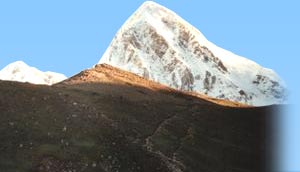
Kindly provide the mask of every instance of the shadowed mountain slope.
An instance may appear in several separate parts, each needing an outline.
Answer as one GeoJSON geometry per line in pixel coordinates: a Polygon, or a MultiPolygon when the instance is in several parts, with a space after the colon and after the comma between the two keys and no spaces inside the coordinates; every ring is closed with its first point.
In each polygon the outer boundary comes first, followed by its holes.
{"type": "Polygon", "coordinates": [[[190,95],[144,79],[135,75],[107,65],[98,65],[93,68],[82,72],[75,76],[61,83],[51,86],[43,86],[4,81],[0,81],[0,169],[8,172],[13,171],[57,172],[66,171],[91,171],[104,172],[117,171],[121,172],[132,171],[150,172],[155,171],[177,171],[216,171],[253,172],[264,171],[266,163],[265,159],[267,134],[266,126],[272,111],[277,110],[280,106],[258,107],[249,107],[229,102],[221,102],[227,106],[214,103],[216,100],[204,98],[199,95],[190,95]]]}

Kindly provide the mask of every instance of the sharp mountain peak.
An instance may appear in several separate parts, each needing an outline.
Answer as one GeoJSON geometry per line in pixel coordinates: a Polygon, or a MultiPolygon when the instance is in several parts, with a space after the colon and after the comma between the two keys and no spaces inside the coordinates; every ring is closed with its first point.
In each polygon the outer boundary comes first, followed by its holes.
{"type": "Polygon", "coordinates": [[[285,91],[285,84],[273,70],[265,68],[252,61],[221,48],[212,43],[205,38],[202,33],[175,13],[165,7],[150,1],[143,4],[137,10],[125,23],[116,34],[110,45],[98,63],[106,63],[149,79],[179,90],[190,91],[195,91],[215,98],[235,101],[251,105],[260,106],[282,103],[286,100],[285,91]]]}

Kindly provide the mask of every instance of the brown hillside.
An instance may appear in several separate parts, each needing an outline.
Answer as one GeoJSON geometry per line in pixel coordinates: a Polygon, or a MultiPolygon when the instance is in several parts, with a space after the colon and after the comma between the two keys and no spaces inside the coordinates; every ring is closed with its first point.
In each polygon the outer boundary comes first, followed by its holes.
{"type": "Polygon", "coordinates": [[[220,100],[213,100],[188,93],[180,92],[153,82],[144,79],[135,75],[106,65],[99,65],[94,68],[85,71],[59,84],[50,87],[27,84],[0,81],[0,171],[33,171],[37,172],[88,171],[106,172],[115,171],[123,172],[130,171],[134,172],[171,171],[177,172],[184,171],[196,172],[201,171],[259,172],[265,170],[266,164],[265,156],[267,151],[266,144],[268,139],[267,126],[273,111],[278,109],[278,106],[262,107],[240,107],[234,103],[222,101],[225,106],[218,104],[220,100]]]}

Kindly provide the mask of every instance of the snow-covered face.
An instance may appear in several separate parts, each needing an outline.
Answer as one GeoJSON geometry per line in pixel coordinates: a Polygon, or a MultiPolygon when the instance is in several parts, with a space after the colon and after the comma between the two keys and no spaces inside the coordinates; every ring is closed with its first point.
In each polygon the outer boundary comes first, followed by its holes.
{"type": "Polygon", "coordinates": [[[285,100],[285,86],[283,82],[274,71],[264,68],[252,61],[240,56],[234,54],[215,45],[207,40],[201,32],[173,12],[166,8],[153,2],[146,2],[128,19],[118,32],[99,63],[106,63],[120,68],[180,90],[193,91],[213,97],[217,98],[230,100],[258,106],[281,103],[285,100]],[[259,77],[264,79],[258,80],[259,77]]]}

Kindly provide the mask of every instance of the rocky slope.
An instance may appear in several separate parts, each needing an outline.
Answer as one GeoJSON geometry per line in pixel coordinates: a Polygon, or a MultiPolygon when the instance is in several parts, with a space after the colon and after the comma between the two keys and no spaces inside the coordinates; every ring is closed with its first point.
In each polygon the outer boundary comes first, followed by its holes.
{"type": "Polygon", "coordinates": [[[148,1],[144,3],[125,23],[118,32],[105,53],[98,63],[106,63],[172,87],[181,90],[190,91],[194,91],[205,94],[212,97],[245,103],[251,105],[260,106],[281,103],[285,101],[285,88],[284,84],[274,71],[262,67],[254,62],[218,47],[206,39],[198,30],[168,9],[153,2],[148,1]]]}
{"type": "Polygon", "coordinates": [[[62,81],[66,79],[67,78],[65,75],[53,72],[43,72],[33,67],[28,66],[28,65],[21,61],[17,61],[15,62],[10,64],[3,68],[0,72],[0,80],[15,81],[22,82],[26,82],[34,84],[40,84],[51,85],[62,81]]]}
{"type": "Polygon", "coordinates": [[[106,65],[98,65],[93,68],[82,72],[75,76],[61,83],[51,86],[30,84],[4,81],[0,81],[0,171],[11,171],[60,172],[64,171],[89,172],[117,172],[135,171],[148,172],[156,171],[165,172],[196,172],[200,171],[231,172],[254,172],[265,171],[267,149],[271,147],[268,141],[270,136],[267,132],[267,127],[271,119],[273,111],[278,111],[279,106],[257,107],[234,106],[231,102],[224,101],[219,105],[204,97],[184,93],[145,79],[131,73],[106,65]]]}

